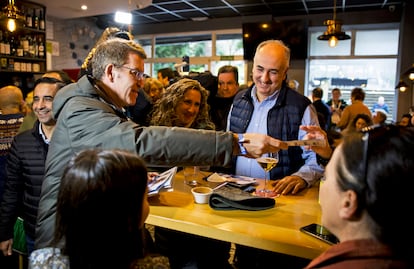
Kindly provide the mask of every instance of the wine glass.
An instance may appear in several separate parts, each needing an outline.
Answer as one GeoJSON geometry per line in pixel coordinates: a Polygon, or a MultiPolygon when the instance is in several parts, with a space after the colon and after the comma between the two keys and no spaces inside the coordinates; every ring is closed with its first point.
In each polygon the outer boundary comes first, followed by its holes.
{"type": "Polygon", "coordinates": [[[267,173],[275,167],[279,161],[279,156],[278,152],[274,152],[276,153],[269,153],[265,154],[258,158],[256,160],[261,167],[264,171],[264,180],[265,180],[263,189],[257,190],[256,189],[256,194],[257,196],[266,197],[276,197],[277,195],[273,190],[269,189],[267,189],[268,181],[267,177],[267,173]]]}

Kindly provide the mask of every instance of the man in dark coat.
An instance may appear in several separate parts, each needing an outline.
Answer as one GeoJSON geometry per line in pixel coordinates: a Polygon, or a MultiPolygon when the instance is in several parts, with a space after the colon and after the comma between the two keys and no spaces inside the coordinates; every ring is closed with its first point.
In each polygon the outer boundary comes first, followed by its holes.
{"type": "Polygon", "coordinates": [[[48,145],[54,130],[56,122],[53,117],[52,112],[52,103],[55,95],[59,88],[65,85],[63,82],[54,78],[45,77],[37,80],[34,88],[33,103],[32,107],[37,119],[31,130],[27,130],[14,137],[8,157],[7,162],[7,175],[4,193],[0,208],[0,249],[5,256],[12,255],[13,235],[13,227],[18,216],[23,217],[28,254],[32,253],[34,242],[37,211],[43,179],[45,162],[48,149],[48,145]]]}
{"type": "Polygon", "coordinates": [[[323,94],[323,90],[318,87],[312,90],[312,100],[318,114],[318,118],[320,125],[320,127],[327,131],[330,125],[331,115],[330,109],[328,105],[322,100],[323,94]]]}

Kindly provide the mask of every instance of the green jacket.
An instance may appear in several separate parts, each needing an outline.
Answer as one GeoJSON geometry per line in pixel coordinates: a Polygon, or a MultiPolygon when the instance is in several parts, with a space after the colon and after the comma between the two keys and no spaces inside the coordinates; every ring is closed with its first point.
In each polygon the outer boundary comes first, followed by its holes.
{"type": "Polygon", "coordinates": [[[116,109],[102,91],[92,85],[90,77],[84,76],[76,83],[70,84],[59,91],[54,99],[53,112],[58,121],[50,144],[46,162],[45,177],[42,189],[37,220],[35,249],[49,246],[53,238],[57,198],[62,174],[65,166],[74,154],[86,148],[123,149],[136,153],[145,160],[148,166],[181,166],[190,165],[213,166],[231,166],[233,143],[233,136],[231,132],[220,132],[173,127],[162,127],[158,126],[140,127],[125,116],[122,111],[116,109]]]}

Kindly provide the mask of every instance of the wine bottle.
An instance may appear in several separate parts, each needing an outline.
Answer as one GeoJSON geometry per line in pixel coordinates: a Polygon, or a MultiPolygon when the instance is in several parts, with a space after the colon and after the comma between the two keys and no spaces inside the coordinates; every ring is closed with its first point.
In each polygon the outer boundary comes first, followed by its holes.
{"type": "Polygon", "coordinates": [[[41,36],[39,36],[38,49],[38,56],[39,58],[43,58],[45,55],[45,46],[43,40],[41,36]]]}
{"type": "Polygon", "coordinates": [[[16,50],[17,52],[16,53],[18,57],[22,57],[26,55],[24,55],[24,50],[25,38],[22,36],[21,36],[17,43],[18,43],[17,46],[17,50],[16,50]]]}
{"type": "Polygon", "coordinates": [[[33,9],[32,23],[32,27],[35,29],[39,29],[39,17],[37,15],[36,9],[33,9]]]}
{"type": "Polygon", "coordinates": [[[39,22],[39,29],[41,30],[45,30],[45,20],[44,16],[43,11],[44,10],[40,9],[39,22]]]}
{"type": "Polygon", "coordinates": [[[20,41],[16,41],[14,36],[12,35],[10,39],[10,55],[13,56],[17,56],[17,42],[18,42],[20,41]]]}
{"type": "Polygon", "coordinates": [[[5,42],[3,38],[3,33],[0,29],[0,54],[6,54],[5,51],[5,42]]]}
{"type": "Polygon", "coordinates": [[[20,41],[22,44],[23,53],[25,57],[29,57],[29,40],[27,36],[25,37],[22,36],[20,41]]]}
{"type": "Polygon", "coordinates": [[[11,49],[10,42],[7,32],[6,33],[4,39],[4,51],[5,53],[3,54],[7,55],[10,55],[11,53],[11,49]]]}
{"type": "Polygon", "coordinates": [[[26,26],[30,28],[32,28],[33,27],[32,16],[30,13],[30,9],[28,8],[27,7],[26,14],[26,26]]]}
{"type": "Polygon", "coordinates": [[[35,48],[35,36],[33,37],[29,37],[29,56],[32,57],[36,57],[35,48]]]}

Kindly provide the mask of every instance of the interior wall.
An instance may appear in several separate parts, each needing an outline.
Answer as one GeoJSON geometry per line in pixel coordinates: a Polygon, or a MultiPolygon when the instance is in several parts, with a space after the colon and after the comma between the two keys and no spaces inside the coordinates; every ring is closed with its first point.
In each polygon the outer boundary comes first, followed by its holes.
{"type": "Polygon", "coordinates": [[[48,26],[52,28],[47,31],[54,31],[47,38],[49,43],[53,44],[59,49],[54,53],[49,52],[51,59],[48,69],[76,69],[81,67],[83,61],[102,33],[104,31],[96,26],[95,19],[93,18],[86,18],[63,20],[51,17],[48,17],[48,26]]]}

